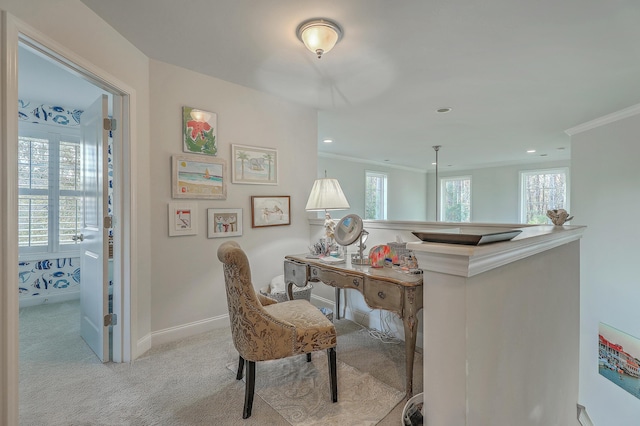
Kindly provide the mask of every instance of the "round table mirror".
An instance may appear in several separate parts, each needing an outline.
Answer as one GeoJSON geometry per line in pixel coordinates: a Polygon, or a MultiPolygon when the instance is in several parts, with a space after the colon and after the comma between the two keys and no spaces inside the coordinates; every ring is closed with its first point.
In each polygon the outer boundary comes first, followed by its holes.
{"type": "Polygon", "coordinates": [[[363,221],[358,215],[350,214],[343,217],[338,223],[335,228],[334,235],[335,240],[339,245],[346,246],[353,244],[359,238],[363,231],[363,221]]]}

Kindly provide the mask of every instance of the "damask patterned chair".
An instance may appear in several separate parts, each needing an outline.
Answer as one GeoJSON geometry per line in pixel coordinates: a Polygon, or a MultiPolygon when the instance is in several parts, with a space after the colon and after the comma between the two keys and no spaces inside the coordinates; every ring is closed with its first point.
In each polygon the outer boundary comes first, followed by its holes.
{"type": "Polygon", "coordinates": [[[274,300],[256,293],[252,283],[250,267],[246,254],[234,240],[221,245],[217,252],[218,259],[224,264],[224,274],[232,335],[235,347],[239,353],[239,364],[236,379],[242,379],[244,365],[246,361],[246,381],[243,419],[251,416],[255,385],[255,362],[279,359],[297,355],[307,355],[307,361],[311,360],[311,352],[327,349],[332,402],[337,402],[336,342],[337,338],[335,327],[320,311],[306,300],[300,299],[278,303],[274,300]]]}

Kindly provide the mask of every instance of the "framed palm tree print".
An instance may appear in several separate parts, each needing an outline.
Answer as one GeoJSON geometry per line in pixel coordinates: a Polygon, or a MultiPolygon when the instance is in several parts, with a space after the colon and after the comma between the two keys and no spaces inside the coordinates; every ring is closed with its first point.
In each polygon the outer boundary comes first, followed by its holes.
{"type": "Polygon", "coordinates": [[[276,149],[238,145],[233,144],[232,147],[232,157],[231,161],[232,167],[232,183],[245,184],[255,184],[278,185],[278,157],[276,149]]]}

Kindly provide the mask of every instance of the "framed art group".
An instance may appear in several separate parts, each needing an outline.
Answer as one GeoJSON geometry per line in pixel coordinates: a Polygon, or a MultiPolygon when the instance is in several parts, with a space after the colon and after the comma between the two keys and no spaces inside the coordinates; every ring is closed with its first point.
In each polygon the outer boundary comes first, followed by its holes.
{"type": "MultiPolygon", "coordinates": [[[[218,158],[217,123],[217,113],[185,106],[182,109],[182,144],[184,154],[172,155],[171,163],[172,199],[219,200],[227,200],[228,175],[226,160],[218,158]]],[[[231,182],[235,184],[278,185],[278,154],[277,149],[231,144],[231,182]]],[[[251,223],[253,228],[290,225],[290,196],[251,196],[251,223]]],[[[241,236],[243,232],[243,214],[241,208],[207,208],[207,238],[216,238],[241,236]]],[[[181,202],[169,202],[169,236],[198,235],[197,202],[181,202]]]]}

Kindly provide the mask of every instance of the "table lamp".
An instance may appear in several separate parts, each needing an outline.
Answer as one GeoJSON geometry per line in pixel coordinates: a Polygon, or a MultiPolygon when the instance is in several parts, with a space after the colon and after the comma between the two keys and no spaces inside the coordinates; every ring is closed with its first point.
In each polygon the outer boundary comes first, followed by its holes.
{"type": "Polygon", "coordinates": [[[325,211],[325,232],[327,240],[326,250],[328,255],[334,237],[335,223],[328,212],[331,210],[345,210],[351,208],[343,192],[337,179],[327,178],[325,170],[325,178],[317,179],[314,183],[305,208],[308,211],[325,211]]]}

